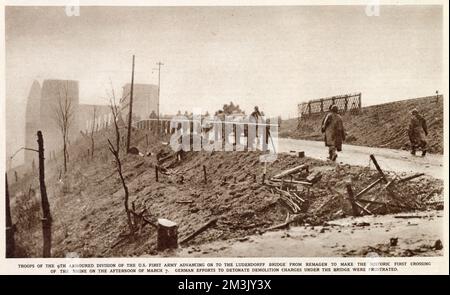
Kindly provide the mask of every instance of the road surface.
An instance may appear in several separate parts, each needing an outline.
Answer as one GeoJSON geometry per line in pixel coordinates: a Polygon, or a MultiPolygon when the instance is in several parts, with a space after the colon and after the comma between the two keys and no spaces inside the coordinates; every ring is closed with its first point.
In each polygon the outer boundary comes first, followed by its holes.
{"type": "MultiPolygon", "coordinates": [[[[376,159],[383,170],[399,173],[405,172],[408,173],[423,173],[439,179],[444,179],[445,175],[444,159],[443,155],[433,154],[427,154],[426,157],[417,156],[413,156],[407,151],[382,148],[378,148],[350,145],[343,145],[343,151],[338,153],[337,163],[361,166],[368,166],[371,153],[375,155],[376,159]]],[[[328,155],[328,151],[323,142],[317,141],[302,140],[285,138],[278,138],[278,152],[285,153],[303,151],[307,157],[325,160],[328,155]]],[[[373,163],[370,167],[374,168],[373,163]]]]}

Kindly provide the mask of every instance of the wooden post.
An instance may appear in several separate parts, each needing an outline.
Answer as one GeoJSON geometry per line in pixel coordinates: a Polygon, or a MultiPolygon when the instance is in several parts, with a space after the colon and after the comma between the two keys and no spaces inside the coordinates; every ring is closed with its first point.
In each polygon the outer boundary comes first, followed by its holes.
{"type": "Polygon", "coordinates": [[[39,178],[41,198],[42,212],[43,216],[41,220],[42,220],[43,237],[43,258],[51,257],[51,226],[52,220],[50,212],[50,208],[48,200],[47,195],[45,180],[45,170],[44,163],[45,165],[44,148],[44,143],[42,133],[43,132],[39,131],[37,133],[38,140],[39,162],[39,178]]]}
{"type": "Polygon", "coordinates": [[[263,185],[265,182],[267,167],[267,163],[265,160],[264,165],[263,172],[262,183],[263,185]]]}
{"type": "Polygon", "coordinates": [[[370,158],[373,162],[376,168],[380,175],[383,179],[383,180],[386,184],[388,181],[386,176],[379,165],[374,155],[372,155],[374,154],[370,155],[370,158]]]}
{"type": "Polygon", "coordinates": [[[354,199],[354,195],[353,190],[351,186],[351,184],[347,184],[347,191],[349,200],[351,203],[352,208],[352,212],[353,216],[360,216],[359,211],[354,199]]]}
{"type": "Polygon", "coordinates": [[[206,167],[207,166],[203,165],[203,169],[204,181],[205,185],[207,182],[207,178],[206,167]]]}
{"type": "Polygon", "coordinates": [[[5,200],[6,216],[6,258],[10,258],[14,257],[15,248],[14,231],[14,227],[12,223],[12,220],[10,210],[10,202],[8,186],[7,175],[5,172],[5,184],[6,196],[5,200]]]}
{"type": "Polygon", "coordinates": [[[132,60],[132,68],[131,87],[130,92],[129,111],[128,125],[127,144],[126,149],[128,154],[130,147],[131,131],[132,115],[132,110],[133,98],[134,78],[134,73],[135,59],[135,55],[133,55],[132,60]]]}
{"type": "Polygon", "coordinates": [[[155,178],[157,183],[159,181],[158,176],[158,172],[159,168],[158,165],[155,165],[155,178]]]}
{"type": "Polygon", "coordinates": [[[178,225],[174,222],[167,219],[158,219],[157,236],[157,249],[160,251],[167,249],[176,249],[178,246],[178,232],[177,234],[178,225]]]}

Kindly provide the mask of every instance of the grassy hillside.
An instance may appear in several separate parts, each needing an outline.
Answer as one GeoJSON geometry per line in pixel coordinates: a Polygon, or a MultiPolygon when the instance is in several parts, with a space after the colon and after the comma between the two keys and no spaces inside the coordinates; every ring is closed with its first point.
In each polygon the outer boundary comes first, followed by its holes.
{"type": "MultiPolygon", "coordinates": [[[[366,107],[362,108],[361,114],[353,115],[347,114],[343,115],[344,126],[348,134],[346,143],[350,144],[374,147],[382,147],[396,149],[409,149],[409,142],[407,131],[410,118],[410,111],[413,107],[417,108],[427,121],[429,132],[428,139],[429,151],[433,153],[443,153],[443,100],[441,95],[438,102],[435,97],[429,97],[412,99],[366,107]]],[[[301,120],[299,125],[298,119],[292,119],[281,122],[280,137],[288,137],[301,139],[318,140],[323,140],[323,136],[320,131],[320,127],[322,116],[317,116],[310,118],[301,120]]]]}

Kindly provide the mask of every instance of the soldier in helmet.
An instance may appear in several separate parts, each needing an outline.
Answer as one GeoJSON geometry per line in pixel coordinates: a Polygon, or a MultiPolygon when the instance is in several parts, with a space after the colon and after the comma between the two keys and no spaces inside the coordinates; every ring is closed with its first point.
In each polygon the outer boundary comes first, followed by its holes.
{"type": "Polygon", "coordinates": [[[345,139],[345,132],[342,119],[338,112],[338,108],[335,104],[330,107],[330,111],[323,120],[322,123],[321,130],[324,134],[324,138],[325,144],[329,149],[329,155],[328,159],[335,161],[337,157],[336,151],[342,151],[342,143],[345,139]]]}
{"type": "Polygon", "coordinates": [[[427,151],[427,143],[426,136],[428,135],[428,131],[427,127],[426,120],[421,116],[415,107],[411,112],[411,118],[408,133],[411,144],[411,155],[415,155],[418,148],[422,150],[422,156],[425,156],[427,151]]]}

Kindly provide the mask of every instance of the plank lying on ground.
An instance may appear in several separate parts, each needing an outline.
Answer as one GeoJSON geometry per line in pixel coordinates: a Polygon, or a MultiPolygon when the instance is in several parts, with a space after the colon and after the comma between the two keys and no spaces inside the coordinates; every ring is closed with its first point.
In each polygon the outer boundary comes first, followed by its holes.
{"type": "Polygon", "coordinates": [[[289,213],[288,214],[285,222],[277,225],[272,226],[268,228],[267,229],[267,230],[271,230],[283,228],[287,227],[289,224],[295,221],[297,215],[294,215],[294,217],[290,218],[289,213]]]}
{"type": "Polygon", "coordinates": [[[308,165],[303,164],[299,166],[297,166],[295,167],[284,171],[274,176],[273,175],[273,179],[278,179],[289,175],[305,169],[308,169],[308,165]]]}
{"type": "Polygon", "coordinates": [[[399,183],[405,182],[411,180],[425,175],[425,173],[417,173],[419,174],[415,174],[404,178],[399,179],[398,182],[399,183]]]}
{"type": "Polygon", "coordinates": [[[408,215],[397,215],[399,216],[394,216],[394,218],[405,219],[420,218],[422,218],[422,216],[408,215]]]}
{"type": "Polygon", "coordinates": [[[193,201],[191,200],[178,200],[180,201],[176,201],[176,203],[185,204],[193,203],[193,201]]]}
{"type": "Polygon", "coordinates": [[[303,181],[291,180],[287,180],[275,179],[271,178],[273,179],[270,179],[270,181],[275,182],[283,182],[289,184],[299,184],[304,185],[311,186],[314,184],[309,182],[303,181]]]}
{"type": "Polygon", "coordinates": [[[215,218],[213,218],[203,225],[198,229],[188,236],[182,240],[181,240],[179,244],[183,244],[189,241],[212,225],[217,224],[215,223],[219,220],[218,219],[216,216],[215,218]]]}
{"type": "Polygon", "coordinates": [[[366,208],[356,201],[354,202],[356,206],[363,210],[365,212],[370,215],[373,215],[373,213],[366,208]]]}
{"type": "Polygon", "coordinates": [[[321,180],[322,176],[322,173],[319,171],[317,171],[310,174],[310,175],[306,177],[306,180],[311,183],[316,183],[321,180]]]}

